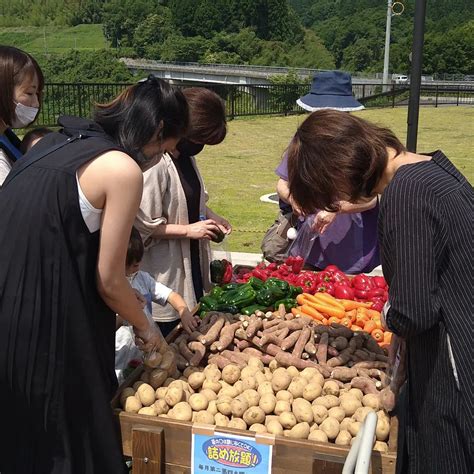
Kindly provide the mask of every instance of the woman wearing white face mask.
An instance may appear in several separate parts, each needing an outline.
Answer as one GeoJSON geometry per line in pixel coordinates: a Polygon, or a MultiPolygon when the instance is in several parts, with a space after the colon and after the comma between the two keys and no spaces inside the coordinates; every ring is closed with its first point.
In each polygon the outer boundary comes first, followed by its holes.
{"type": "Polygon", "coordinates": [[[19,150],[20,142],[11,128],[23,128],[28,126],[36,119],[41,103],[41,96],[44,85],[44,78],[41,70],[34,58],[27,53],[16,48],[8,46],[0,46],[0,186],[2,185],[14,162],[23,155],[19,150]]]}

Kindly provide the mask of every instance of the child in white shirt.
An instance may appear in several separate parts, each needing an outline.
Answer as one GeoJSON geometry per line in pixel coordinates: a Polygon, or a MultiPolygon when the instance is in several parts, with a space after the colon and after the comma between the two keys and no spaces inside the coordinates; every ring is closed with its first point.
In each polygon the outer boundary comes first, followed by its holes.
{"type": "MultiPolygon", "coordinates": [[[[196,328],[199,322],[199,318],[192,315],[181,295],[157,281],[149,273],[139,270],[144,251],[142,239],[137,229],[133,227],[129,243],[126,260],[126,275],[131,285],[136,291],[137,297],[142,303],[145,315],[152,321],[151,308],[152,302],[165,306],[168,302],[178,313],[184,330],[190,333],[196,328]]],[[[134,342],[134,335],[132,327],[125,324],[118,315],[117,322],[119,327],[116,332],[115,353],[115,370],[120,383],[123,379],[123,370],[128,367],[132,360],[141,360],[142,353],[136,346],[134,342]]]]}

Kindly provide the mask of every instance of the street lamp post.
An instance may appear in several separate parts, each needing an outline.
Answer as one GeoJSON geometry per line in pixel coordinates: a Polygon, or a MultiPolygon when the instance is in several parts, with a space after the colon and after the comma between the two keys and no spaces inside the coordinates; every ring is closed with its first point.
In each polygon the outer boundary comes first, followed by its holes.
{"type": "Polygon", "coordinates": [[[391,29],[392,7],[392,0],[388,0],[387,5],[386,28],[385,40],[384,59],[383,80],[382,80],[384,92],[388,90],[388,83],[389,65],[390,45],[391,29]]]}

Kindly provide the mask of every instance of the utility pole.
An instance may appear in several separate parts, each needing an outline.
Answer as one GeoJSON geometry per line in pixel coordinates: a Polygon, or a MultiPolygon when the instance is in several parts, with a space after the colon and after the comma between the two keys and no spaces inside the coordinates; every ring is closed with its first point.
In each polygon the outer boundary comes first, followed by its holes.
{"type": "Polygon", "coordinates": [[[418,121],[419,115],[419,106],[421,83],[424,37],[426,6],[426,0],[415,0],[414,29],[412,51],[412,56],[410,80],[410,91],[408,111],[407,130],[407,149],[412,152],[416,152],[417,146],[418,121]]]}
{"type": "Polygon", "coordinates": [[[384,61],[383,78],[382,82],[384,86],[383,85],[383,90],[385,93],[388,89],[389,79],[388,80],[389,70],[390,43],[391,31],[392,7],[392,0],[388,0],[387,5],[386,28],[385,40],[384,61]]]}

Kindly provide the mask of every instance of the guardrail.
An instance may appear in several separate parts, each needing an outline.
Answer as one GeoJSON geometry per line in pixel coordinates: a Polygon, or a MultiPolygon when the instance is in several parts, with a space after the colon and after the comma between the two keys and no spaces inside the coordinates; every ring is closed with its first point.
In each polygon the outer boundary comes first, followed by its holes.
{"type": "MultiPolygon", "coordinates": [[[[210,84],[201,85],[213,90],[225,100],[227,116],[231,119],[243,116],[259,115],[304,113],[303,109],[296,105],[296,100],[308,92],[308,84],[270,84],[248,85],[210,84]]],[[[42,108],[37,121],[39,125],[52,126],[56,124],[58,116],[63,115],[91,116],[94,103],[102,103],[110,101],[130,84],[126,83],[46,83],[44,91],[42,108]]],[[[373,84],[353,84],[353,95],[367,107],[393,107],[408,104],[409,86],[398,84],[390,84],[384,85],[375,83],[373,84]]],[[[420,101],[421,105],[439,106],[444,105],[474,105],[474,85],[429,85],[422,85],[420,101]]]]}

